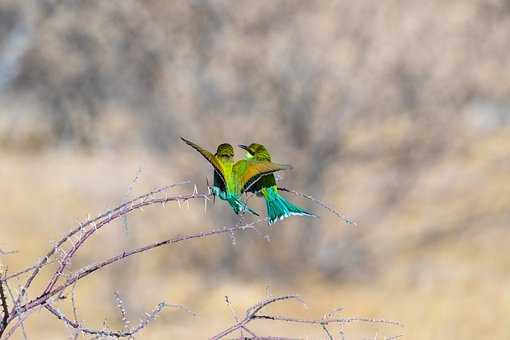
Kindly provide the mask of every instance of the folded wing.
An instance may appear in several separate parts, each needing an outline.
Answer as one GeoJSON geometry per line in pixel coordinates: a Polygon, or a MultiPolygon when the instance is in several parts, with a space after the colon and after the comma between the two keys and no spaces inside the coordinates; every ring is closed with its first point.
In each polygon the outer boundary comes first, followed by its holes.
{"type": "Polygon", "coordinates": [[[239,160],[234,166],[233,171],[237,178],[240,191],[242,193],[249,190],[252,185],[263,176],[269,174],[279,171],[288,170],[292,168],[290,165],[278,164],[266,161],[246,160],[239,160]]]}

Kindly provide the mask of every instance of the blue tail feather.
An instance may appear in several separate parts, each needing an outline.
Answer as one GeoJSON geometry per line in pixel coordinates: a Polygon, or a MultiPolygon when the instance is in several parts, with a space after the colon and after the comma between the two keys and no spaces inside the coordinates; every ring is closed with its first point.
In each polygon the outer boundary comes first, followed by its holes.
{"type": "Polygon", "coordinates": [[[317,216],[295,205],[287,200],[282,196],[278,192],[276,187],[271,187],[267,189],[263,189],[263,194],[266,201],[266,206],[268,218],[268,222],[270,225],[275,223],[279,220],[282,220],[289,217],[294,215],[303,216],[315,217],[317,216]]]}

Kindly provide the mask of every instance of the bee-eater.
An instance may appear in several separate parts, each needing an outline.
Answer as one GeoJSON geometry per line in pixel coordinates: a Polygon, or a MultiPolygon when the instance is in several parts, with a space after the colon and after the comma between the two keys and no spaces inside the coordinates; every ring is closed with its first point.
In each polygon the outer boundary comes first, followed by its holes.
{"type": "MultiPolygon", "coordinates": [[[[293,215],[316,217],[317,216],[291,203],[279,194],[274,175],[273,173],[265,175],[252,185],[247,191],[255,193],[264,197],[266,204],[268,219],[270,225],[293,215]]],[[[239,147],[247,151],[245,158],[247,160],[264,161],[271,162],[271,157],[268,151],[262,144],[253,143],[248,146],[243,145],[239,145],[239,147]]]]}
{"type": "Polygon", "coordinates": [[[257,161],[241,160],[234,163],[234,150],[232,145],[224,143],[219,145],[215,154],[214,154],[192,142],[180,137],[184,142],[192,147],[208,160],[214,169],[214,177],[212,190],[214,195],[228,202],[236,214],[243,213],[249,211],[258,216],[258,214],[247,206],[241,199],[241,194],[246,190],[251,188],[258,179],[267,174],[271,174],[277,171],[290,169],[290,166],[286,165],[276,164],[269,161],[257,161]]]}

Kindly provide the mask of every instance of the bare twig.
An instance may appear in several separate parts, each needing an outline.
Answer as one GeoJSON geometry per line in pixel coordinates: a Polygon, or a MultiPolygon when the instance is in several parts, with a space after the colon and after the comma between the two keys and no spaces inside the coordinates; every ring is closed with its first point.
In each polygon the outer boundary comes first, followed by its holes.
{"type": "MultiPolygon", "coordinates": [[[[219,340],[238,331],[247,329],[247,325],[251,322],[258,319],[276,321],[280,321],[292,323],[303,324],[317,325],[321,327],[329,339],[333,339],[333,336],[326,326],[331,325],[341,325],[354,322],[380,323],[388,325],[402,326],[399,322],[380,319],[362,318],[358,317],[344,318],[330,318],[324,317],[320,319],[303,319],[284,316],[257,314],[262,310],[269,305],[278,302],[292,299],[304,302],[296,295],[285,295],[283,296],[271,297],[264,300],[249,308],[244,319],[238,321],[232,326],[212,337],[211,340],[219,340]]],[[[249,334],[253,337],[243,338],[244,339],[287,339],[289,338],[259,337],[253,334],[249,334]]]]}
{"type": "Polygon", "coordinates": [[[46,304],[45,307],[50,312],[59,319],[63,321],[68,326],[75,329],[81,333],[92,335],[95,335],[103,337],[112,337],[117,338],[130,337],[137,333],[147,326],[151,322],[155,320],[161,313],[164,308],[172,306],[162,302],[155,307],[154,310],[149,313],[146,313],[144,318],[140,322],[138,325],[130,329],[125,330],[121,331],[115,331],[94,329],[85,327],[74,321],[70,319],[62,312],[50,303],[46,304]]]}
{"type": "Polygon", "coordinates": [[[8,325],[9,313],[6,295],[4,291],[4,284],[1,280],[0,283],[0,301],[2,309],[2,320],[0,324],[0,338],[8,325]]]}
{"type": "MultiPolygon", "coordinates": [[[[20,271],[6,276],[7,277],[1,278],[0,277],[0,281],[7,281],[27,273],[35,269],[36,269],[39,264],[40,261],[36,264],[30,267],[20,271]]],[[[45,264],[48,265],[57,262],[57,260],[52,260],[48,262],[45,264]]]]}
{"type": "Polygon", "coordinates": [[[245,318],[237,322],[232,326],[212,337],[211,340],[218,340],[223,338],[241,329],[244,329],[248,323],[252,321],[258,312],[268,305],[276,302],[285,300],[294,299],[299,299],[298,295],[286,295],[284,296],[271,297],[262,301],[251,307],[247,310],[245,318]]]}
{"type": "MultiPolygon", "coordinates": [[[[24,325],[24,321],[26,318],[27,313],[21,313],[18,304],[16,304],[16,301],[13,293],[7,281],[4,281],[4,283],[10,298],[14,304],[13,311],[16,313],[18,321],[15,327],[20,327],[22,330],[23,339],[27,340],[28,339],[26,331],[24,325]]],[[[8,339],[13,333],[15,329],[15,328],[10,330],[10,331],[5,338],[8,339]]],[[[13,312],[11,312],[7,321],[8,325],[10,321],[12,316],[13,316],[13,312]]]]}
{"type": "Polygon", "coordinates": [[[331,207],[324,202],[315,198],[310,195],[299,192],[294,190],[281,187],[278,187],[278,190],[291,193],[297,196],[305,198],[312,201],[313,202],[327,210],[341,219],[348,224],[350,224],[355,226],[359,225],[354,221],[342,213],[331,207]]]}
{"type": "Polygon", "coordinates": [[[0,256],[4,256],[17,253],[19,251],[13,250],[9,251],[5,251],[1,249],[0,250],[0,256]]]}
{"type": "Polygon", "coordinates": [[[337,318],[319,319],[315,320],[294,318],[282,316],[274,315],[257,315],[252,318],[257,319],[264,319],[278,321],[282,321],[296,323],[311,324],[322,325],[346,323],[358,322],[375,323],[379,323],[391,325],[396,326],[402,326],[402,324],[396,321],[387,320],[381,319],[363,318],[359,317],[341,318],[337,318]]]}
{"type": "Polygon", "coordinates": [[[6,340],[8,339],[13,335],[14,335],[15,332],[20,326],[23,330],[23,335],[25,340],[27,337],[23,327],[24,327],[23,324],[26,319],[29,316],[30,312],[19,316],[18,320],[14,325],[8,332],[4,334],[4,338],[2,338],[6,340]]]}
{"type": "MultiPolygon", "coordinates": [[[[132,192],[136,183],[139,179],[142,172],[142,167],[140,166],[137,171],[135,176],[132,180],[125,195],[125,199],[128,199],[132,192]]],[[[127,235],[129,231],[128,226],[128,220],[127,215],[124,215],[123,220],[123,225],[125,234],[127,235]]]]}
{"type": "Polygon", "coordinates": [[[127,316],[127,313],[124,302],[121,297],[119,292],[117,290],[114,294],[117,307],[120,313],[121,319],[123,326],[123,330],[125,331],[129,329],[129,324],[130,322],[127,316]]]}
{"type": "MultiPolygon", "coordinates": [[[[76,290],[77,282],[74,283],[71,290],[71,304],[74,322],[78,323],[78,316],[75,290],[76,290]]],[[[75,340],[79,338],[80,332],[74,329],[73,340],[75,340]]]]}

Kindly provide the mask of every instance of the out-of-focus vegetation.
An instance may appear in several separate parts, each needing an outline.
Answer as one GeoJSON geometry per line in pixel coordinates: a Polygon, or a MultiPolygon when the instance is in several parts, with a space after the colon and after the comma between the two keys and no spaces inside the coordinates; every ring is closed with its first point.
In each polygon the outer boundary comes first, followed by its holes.
{"type": "MultiPolygon", "coordinates": [[[[104,314],[114,318],[113,291],[123,292],[133,317],[163,299],[188,306],[202,315],[198,320],[173,311],[144,332],[142,338],[205,338],[229,323],[231,316],[222,296],[229,295],[235,308],[244,308],[265,295],[267,285],[275,292],[298,292],[310,303],[312,314],[343,306],[349,315],[376,316],[403,321],[408,339],[470,339],[510,337],[509,244],[510,200],[510,2],[502,0],[408,1],[203,1],[121,0],[95,1],[3,0],[0,4],[0,226],[0,249],[20,251],[0,259],[13,272],[33,263],[56,238],[89,214],[96,214],[126,198],[134,176],[142,169],[130,195],[184,179],[192,179],[202,189],[211,170],[201,157],[178,140],[181,134],[213,150],[219,142],[248,143],[255,141],[268,145],[275,161],[293,164],[295,169],[282,177],[283,185],[317,196],[357,220],[359,227],[350,227],[307,201],[291,198],[317,212],[321,219],[292,218],[269,229],[271,242],[249,235],[238,236],[235,247],[230,238],[193,242],[185,247],[146,254],[98,274],[79,285],[80,317],[100,327],[104,314]]],[[[237,221],[221,201],[204,212],[201,204],[153,209],[129,218],[127,236],[121,224],[99,237],[80,257],[82,264],[148,241],[190,230],[198,230],[237,221]]],[[[45,316],[27,323],[27,332],[38,338],[66,338],[66,328],[45,316]]],[[[294,335],[319,336],[303,328],[294,335]]]]}

